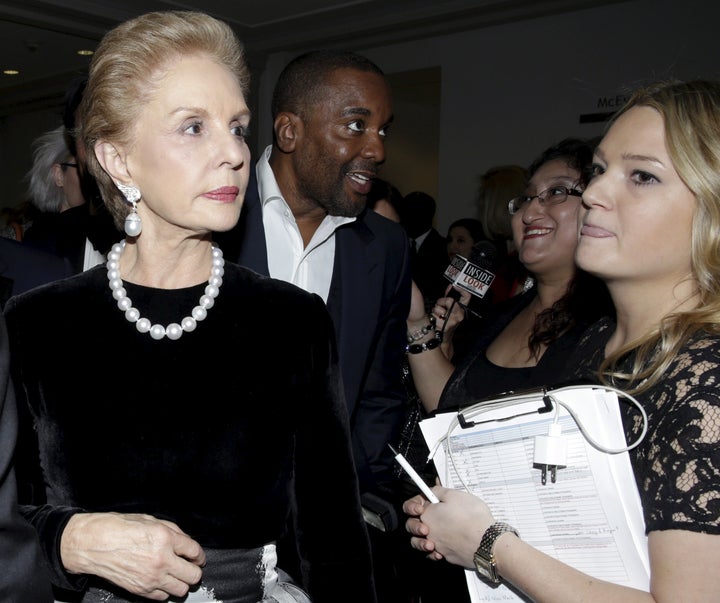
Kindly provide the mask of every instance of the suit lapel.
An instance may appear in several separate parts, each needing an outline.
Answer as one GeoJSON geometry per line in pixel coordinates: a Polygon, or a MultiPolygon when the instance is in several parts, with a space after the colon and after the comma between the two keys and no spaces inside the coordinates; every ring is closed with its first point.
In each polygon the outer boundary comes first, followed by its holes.
{"type": "Polygon", "coordinates": [[[239,241],[240,249],[237,255],[238,263],[264,275],[269,275],[266,240],[262,216],[262,209],[258,190],[255,166],[250,171],[250,178],[239,221],[235,229],[237,234],[234,240],[239,241]]]}

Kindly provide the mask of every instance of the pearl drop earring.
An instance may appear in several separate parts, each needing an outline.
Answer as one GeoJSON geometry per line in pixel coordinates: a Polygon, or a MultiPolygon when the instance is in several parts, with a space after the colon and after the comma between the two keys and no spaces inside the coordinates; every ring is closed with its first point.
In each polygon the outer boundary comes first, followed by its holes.
{"type": "Polygon", "coordinates": [[[137,211],[137,202],[141,197],[140,190],[136,187],[115,183],[127,201],[132,206],[130,212],[127,216],[124,223],[124,230],[127,235],[133,237],[137,237],[142,231],[142,221],[137,211]]]}

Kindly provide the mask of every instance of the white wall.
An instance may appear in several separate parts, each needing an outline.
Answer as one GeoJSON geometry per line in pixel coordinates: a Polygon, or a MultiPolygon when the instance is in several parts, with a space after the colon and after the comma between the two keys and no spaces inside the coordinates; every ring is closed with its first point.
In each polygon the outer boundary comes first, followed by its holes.
{"type": "MultiPolygon", "coordinates": [[[[579,124],[579,115],[611,110],[599,107],[600,99],[615,99],[643,80],[670,77],[720,77],[720,51],[717,44],[720,4],[715,0],[630,0],[616,4],[385,47],[357,49],[379,64],[388,75],[440,67],[439,135],[419,136],[420,148],[389,155],[386,171],[402,175],[396,184],[403,193],[436,181],[413,180],[413,174],[428,176],[430,162],[437,163],[436,192],[438,204],[437,225],[442,233],[455,218],[475,214],[474,199],[478,176],[491,166],[506,163],[528,164],[541,150],[565,136],[595,136],[602,132],[603,123],[579,124]]],[[[20,116],[0,125],[0,176],[5,184],[0,205],[13,205],[13,185],[22,175],[18,163],[31,139],[53,126],[48,116],[20,116]]],[[[268,56],[266,67],[257,84],[258,107],[253,124],[261,149],[272,140],[269,112],[271,89],[281,69],[293,55],[284,53],[268,56]]],[[[402,103],[396,109],[397,129],[405,117],[419,133],[428,124],[414,122],[408,109],[403,116],[402,103]]]]}
{"type": "MultiPolygon", "coordinates": [[[[602,133],[603,123],[579,124],[579,115],[613,110],[599,106],[600,101],[626,95],[638,82],[667,77],[720,77],[720,52],[717,41],[720,18],[720,3],[715,0],[632,0],[632,1],[468,32],[379,48],[359,49],[388,73],[440,66],[442,75],[438,158],[437,225],[442,233],[456,217],[475,215],[474,198],[479,175],[493,165],[508,163],[527,164],[546,147],[565,136],[594,136],[602,133]]],[[[269,141],[268,97],[260,95],[257,131],[269,141]]],[[[284,54],[271,57],[263,81],[273,81],[290,56],[284,54]]],[[[395,182],[404,193],[414,189],[413,182],[395,182]]],[[[386,165],[404,158],[389,157],[386,165]]],[[[396,111],[396,123],[404,118],[396,111]]]]}

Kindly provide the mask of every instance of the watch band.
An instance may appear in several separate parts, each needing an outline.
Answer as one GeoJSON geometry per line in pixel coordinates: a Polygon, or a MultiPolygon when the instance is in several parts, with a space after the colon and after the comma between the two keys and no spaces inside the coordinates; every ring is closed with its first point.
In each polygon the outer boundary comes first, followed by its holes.
{"type": "Polygon", "coordinates": [[[475,566],[479,574],[484,578],[494,584],[500,583],[501,579],[497,572],[496,561],[494,555],[494,546],[498,537],[504,533],[511,532],[519,537],[517,530],[508,524],[503,522],[497,522],[488,527],[483,535],[479,546],[474,555],[474,560],[475,566]]]}

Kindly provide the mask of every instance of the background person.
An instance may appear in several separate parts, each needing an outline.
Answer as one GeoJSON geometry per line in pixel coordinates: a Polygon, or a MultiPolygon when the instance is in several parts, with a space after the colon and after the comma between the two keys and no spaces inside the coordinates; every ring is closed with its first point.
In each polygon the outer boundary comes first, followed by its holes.
{"type": "Polygon", "coordinates": [[[381,178],[376,178],[372,181],[372,186],[367,198],[367,206],[374,211],[395,222],[400,222],[400,217],[397,209],[402,199],[402,194],[393,184],[381,178]]]}
{"type": "Polygon", "coordinates": [[[26,177],[28,181],[28,197],[39,211],[23,237],[23,244],[42,250],[67,260],[75,273],[103,262],[105,257],[88,239],[88,207],[81,185],[78,160],[71,152],[66,143],[64,125],[39,136],[34,143],[33,164],[26,177]]]}
{"type": "MultiPolygon", "coordinates": [[[[92,247],[104,257],[113,245],[121,236],[121,232],[116,228],[111,215],[101,196],[99,188],[95,179],[88,171],[86,159],[86,152],[82,144],[78,144],[79,125],[77,114],[87,82],[87,74],[82,74],[73,79],[66,90],[64,107],[62,116],[66,143],[71,153],[75,157],[82,193],[87,202],[86,229],[87,238],[92,247]]],[[[90,267],[86,261],[85,268],[90,267]]]]}
{"type": "Polygon", "coordinates": [[[80,187],[76,159],[67,146],[64,136],[64,128],[60,126],[41,135],[34,141],[33,166],[25,176],[28,183],[28,197],[40,211],[53,214],[60,213],[86,203],[80,187]]]}
{"type": "MultiPolygon", "coordinates": [[[[720,589],[720,516],[716,503],[720,489],[720,394],[716,385],[720,376],[720,293],[716,277],[720,245],[720,83],[709,81],[658,83],[637,91],[617,114],[595,152],[592,178],[584,192],[576,258],[579,266],[605,280],[617,310],[617,320],[602,319],[588,330],[578,345],[575,377],[593,376],[595,380],[632,393],[648,414],[648,434],[629,454],[642,504],[649,549],[650,571],[649,593],[592,578],[531,547],[511,532],[501,532],[492,546],[500,577],[534,601],[671,601],[702,602],[715,600],[720,589]]],[[[420,496],[405,502],[413,546],[435,558],[443,557],[465,567],[473,567],[472,556],[487,528],[495,523],[493,512],[478,498],[463,491],[434,488],[442,503],[428,506],[420,496]]],[[[627,442],[635,441],[643,426],[637,410],[627,405],[620,405],[627,442]]]]}
{"type": "Polygon", "coordinates": [[[447,256],[450,261],[457,253],[467,259],[471,256],[472,247],[481,240],[485,240],[482,224],[480,221],[474,218],[461,218],[451,223],[448,229],[446,240],[447,256]]]}
{"type": "MultiPolygon", "coordinates": [[[[498,264],[497,255],[492,246],[482,248],[477,244],[487,241],[483,231],[482,223],[474,218],[461,218],[451,223],[448,229],[447,242],[448,264],[452,261],[455,255],[459,254],[467,260],[483,268],[490,270],[494,274],[498,264]]],[[[473,339],[473,331],[479,328],[478,320],[482,324],[491,312],[491,306],[494,302],[493,284],[482,298],[470,295],[461,295],[461,301],[466,320],[453,327],[445,325],[443,330],[444,338],[441,348],[448,358],[451,358],[457,349],[462,349],[467,343],[468,338],[473,339]]],[[[446,297],[449,293],[450,281],[445,279],[445,290],[439,297],[446,297]]],[[[457,288],[453,295],[463,292],[457,288]]],[[[428,309],[432,308],[433,304],[428,309]]]]}
{"type": "Polygon", "coordinates": [[[517,249],[515,248],[510,215],[507,209],[507,201],[523,194],[530,176],[525,167],[511,164],[492,167],[481,176],[477,197],[477,205],[485,237],[493,243],[497,250],[494,279],[491,288],[493,302],[498,303],[523,291],[529,275],[518,258],[517,249]]]}
{"type": "Polygon", "coordinates": [[[427,306],[430,307],[437,298],[443,295],[449,282],[443,277],[444,272],[448,265],[446,238],[434,226],[434,219],[436,211],[436,201],[432,196],[422,191],[412,191],[403,197],[399,206],[399,212],[401,223],[405,229],[410,240],[413,253],[412,272],[412,279],[423,294],[427,306]]]}
{"type": "Polygon", "coordinates": [[[22,241],[25,233],[32,223],[39,210],[28,200],[26,198],[13,207],[4,207],[0,209],[0,237],[2,237],[17,241],[22,241]]]}

